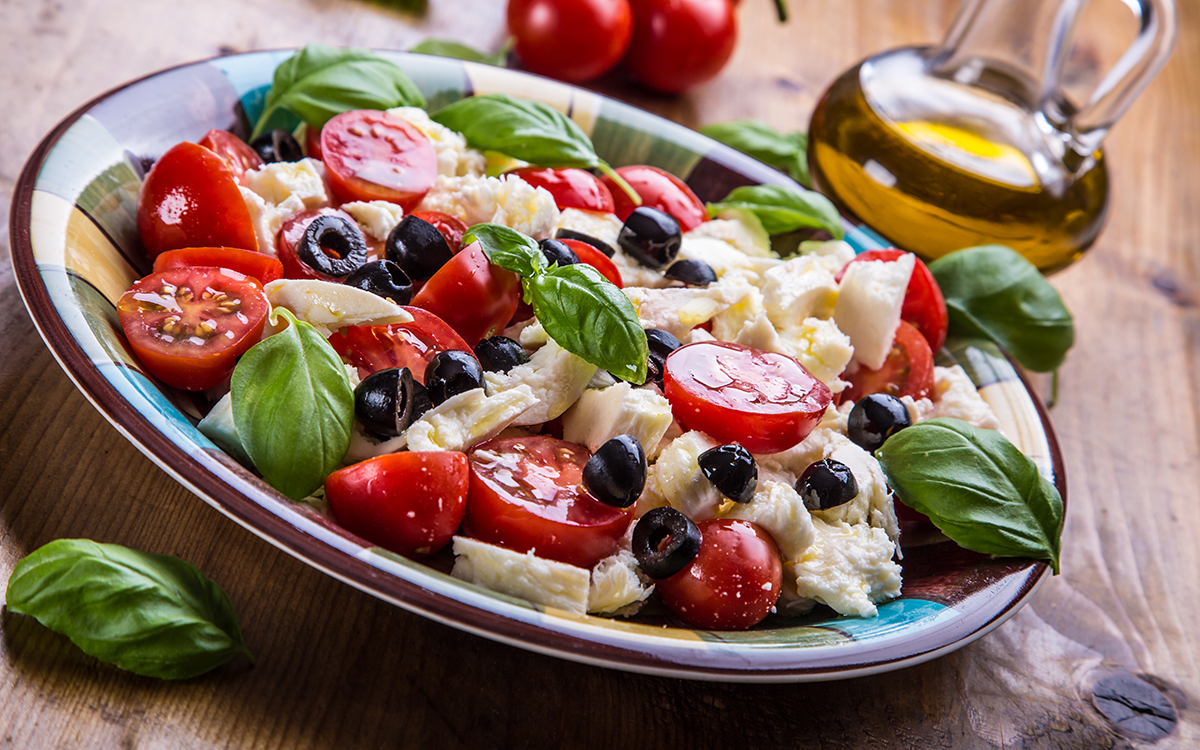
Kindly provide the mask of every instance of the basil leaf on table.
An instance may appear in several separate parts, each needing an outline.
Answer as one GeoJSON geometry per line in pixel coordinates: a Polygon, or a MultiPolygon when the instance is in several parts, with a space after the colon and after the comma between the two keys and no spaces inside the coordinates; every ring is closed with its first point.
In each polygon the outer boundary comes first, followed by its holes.
{"type": "Polygon", "coordinates": [[[1034,463],[998,432],[976,428],[957,419],[938,418],[914,425],[891,436],[875,454],[896,496],[906,505],[926,515],[948,537],[968,550],[1004,557],[1026,557],[1049,560],[1054,572],[1058,574],[1064,507],[1056,487],[1042,476],[1034,463]]]}
{"type": "Polygon", "coordinates": [[[1033,264],[1011,248],[998,245],[987,245],[956,251],[930,263],[929,267],[945,298],[951,335],[987,337],[1007,350],[1020,364],[1033,371],[1047,372],[1060,367],[1074,340],[1073,319],[1058,293],[1033,264]]]}
{"type": "Polygon", "coordinates": [[[32,616],[47,627],[66,636],[89,655],[139,675],[168,679],[186,679],[208,672],[240,653],[255,662],[242,637],[234,607],[226,593],[191,564],[173,557],[142,552],[113,544],[101,544],[83,539],[60,539],[46,544],[18,562],[7,584],[6,605],[10,611],[32,616]]]}
{"type": "Polygon", "coordinates": [[[841,217],[834,205],[825,197],[813,191],[799,190],[778,185],[757,185],[734,188],[723,201],[707,204],[709,214],[714,217],[721,211],[729,209],[742,209],[751,211],[760,219],[766,231],[771,235],[783,234],[803,228],[816,228],[825,230],[838,239],[844,236],[841,217]]]}
{"type": "Polygon", "coordinates": [[[807,134],[800,132],[781,134],[762,121],[745,119],[707,125],[698,132],[748,155],[785,173],[807,188],[811,188],[807,158],[807,134]]]}
{"type": "Polygon", "coordinates": [[[409,52],[438,56],[492,65],[505,68],[509,53],[513,45],[512,39],[507,40],[499,51],[492,53],[484,52],[464,44],[451,40],[431,38],[425,40],[410,48],[409,52]]]}
{"type": "Polygon", "coordinates": [[[512,158],[549,168],[599,169],[615,181],[640,206],[640,197],[617,172],[597,155],[590,139],[577,124],[557,110],[539,102],[518,99],[505,94],[489,94],[465,98],[446,106],[431,116],[434,121],[462,134],[471,146],[481,150],[498,152],[512,158]]]}
{"type": "Polygon", "coordinates": [[[342,361],[327,340],[309,324],[298,320],[285,308],[276,308],[271,317],[273,322],[279,315],[287,319],[287,328],[261,341],[241,356],[230,381],[235,428],[245,450],[266,482],[293,500],[301,500],[321,486],[327,476],[338,467],[349,446],[354,413],[353,392],[342,361]]]}
{"type": "Polygon", "coordinates": [[[262,134],[276,110],[288,110],[298,116],[310,127],[320,128],[332,117],[343,112],[358,109],[385,109],[401,106],[425,107],[426,102],[419,90],[403,70],[394,63],[368,50],[362,49],[338,49],[315,43],[306,46],[276,68],[272,85],[264,101],[264,108],[251,135],[250,141],[262,134]]]}
{"type": "Polygon", "coordinates": [[[487,223],[473,226],[463,236],[463,246],[478,240],[491,263],[525,277],[531,277],[545,270],[547,263],[535,240],[517,231],[499,224],[487,223]]]}

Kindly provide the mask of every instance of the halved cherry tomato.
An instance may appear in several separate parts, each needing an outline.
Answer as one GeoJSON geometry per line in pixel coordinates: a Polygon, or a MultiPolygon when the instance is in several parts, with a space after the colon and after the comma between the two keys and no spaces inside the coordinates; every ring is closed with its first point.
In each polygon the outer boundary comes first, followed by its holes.
{"type": "Polygon", "coordinates": [[[777,545],[767,532],[757,525],[747,521],[726,518],[701,521],[697,525],[703,536],[699,553],[683,570],[671,577],[656,582],[656,588],[664,603],[678,616],[695,627],[717,630],[735,630],[749,628],[764,619],[772,610],[781,592],[782,566],[777,545]]]}
{"type": "MultiPolygon", "coordinates": [[[[945,342],[948,326],[948,314],[944,298],[936,281],[924,262],[917,257],[914,269],[908,285],[900,317],[910,323],[924,336],[932,351],[939,352],[945,342]]],[[[865,251],[849,262],[876,261],[893,261],[909,253],[896,249],[865,251]]],[[[844,266],[835,279],[840,282],[846,270],[844,266]]]]}
{"type": "Polygon", "coordinates": [[[198,267],[196,266],[227,268],[257,279],[263,286],[284,276],[284,270],[281,261],[263,254],[235,248],[223,247],[194,247],[167,251],[157,256],[154,262],[153,271],[157,272],[173,268],[198,267]]]}
{"type": "MultiPolygon", "coordinates": [[[[642,205],[658,209],[670,214],[678,221],[683,232],[688,232],[709,219],[704,205],[690,188],[679,178],[659,168],[643,165],[617,168],[617,173],[626,180],[642,200],[642,205]]],[[[614,201],[616,214],[623,222],[636,207],[627,194],[607,175],[600,178],[609,189],[614,201]]]]}
{"type": "Polygon", "coordinates": [[[337,470],[327,478],[324,486],[329,507],[337,523],[349,531],[379,546],[414,559],[426,557],[442,549],[456,533],[465,512],[470,473],[466,454],[459,452],[438,451],[390,453],[337,470]]]}
{"type": "Polygon", "coordinates": [[[901,321],[897,330],[892,349],[882,368],[875,370],[860,366],[842,376],[852,384],[841,396],[847,400],[855,401],[873,393],[885,393],[898,397],[909,396],[918,399],[926,396],[933,387],[934,379],[933,356],[928,343],[917,329],[905,321],[901,321]]]}
{"type": "Polygon", "coordinates": [[[440,211],[415,211],[411,214],[433,225],[444,237],[452,253],[457,254],[462,248],[462,239],[469,228],[465,222],[456,217],[440,211]]]}
{"type": "Polygon", "coordinates": [[[490,263],[480,243],[476,242],[465,247],[432,276],[413,297],[411,305],[430,311],[446,322],[471,346],[501,330],[514,315],[521,296],[521,284],[519,275],[490,263]]]}
{"type": "Polygon", "coordinates": [[[535,436],[524,438],[502,438],[484,442],[470,451],[471,480],[464,529],[471,537],[521,552],[534,551],[538,556],[588,568],[615,551],[632,518],[634,507],[623,509],[607,505],[593,498],[582,485],[582,472],[591,454],[585,447],[548,436],[535,436]]]}
{"type": "Polygon", "coordinates": [[[259,168],[264,163],[259,155],[247,144],[235,135],[227,131],[214,129],[204,135],[197,144],[212,151],[225,162],[231,173],[238,182],[242,182],[246,171],[259,168]]]}
{"type": "Polygon", "coordinates": [[[435,315],[419,308],[403,307],[415,319],[408,323],[350,326],[335,331],[329,338],[331,345],[346,363],[357,367],[361,379],[374,372],[392,367],[408,367],[417,381],[423,384],[426,365],[439,352],[454,349],[472,353],[471,347],[449,326],[435,315]]]}
{"type": "Polygon", "coordinates": [[[350,215],[338,209],[324,207],[300,212],[286,219],[281,226],[277,239],[277,253],[283,267],[285,279],[314,279],[337,282],[342,280],[320,273],[300,259],[297,250],[309,225],[318,217],[326,215],[340,217],[355,227],[359,226],[350,215]]]}
{"type": "Polygon", "coordinates": [[[687,429],[703,431],[722,443],[737,443],[754,453],[775,453],[796,446],[816,427],[831,400],[830,390],[793,358],[732,343],[715,341],[694,343],[675,350],[667,357],[664,370],[664,393],[671,405],[674,417],[687,429]]]}
{"type": "Polygon", "coordinates": [[[215,387],[228,379],[239,355],[259,341],[270,306],[258,280],[230,270],[212,267],[171,268],[153,273],[137,281],[118,301],[118,317],[126,338],[137,357],[150,374],[167,384],[181,389],[197,391],[215,387]]]}
{"type": "Polygon", "coordinates": [[[556,169],[537,167],[526,167],[510,172],[535,187],[542,187],[552,194],[558,209],[573,208],[583,210],[611,213],[615,213],[614,198],[608,187],[591,173],[581,169],[573,168],[556,169]]]}
{"type": "Polygon", "coordinates": [[[304,152],[306,156],[318,160],[322,160],[320,145],[321,129],[312,127],[306,124],[304,127],[304,134],[305,138],[304,147],[304,152]]]}
{"type": "Polygon", "coordinates": [[[401,118],[377,110],[353,110],[336,115],[322,127],[320,139],[320,147],[330,188],[337,198],[343,202],[382,200],[400,204],[407,213],[417,205],[432,186],[437,174],[437,155],[428,138],[417,128],[401,118]]]}
{"type": "Polygon", "coordinates": [[[155,163],[142,184],[137,207],[137,227],[144,248],[151,260],[164,251],[185,247],[226,246],[258,251],[258,244],[250,214],[244,202],[235,179],[224,161],[212,151],[196,144],[185,142],[172,147],[155,163]]]}
{"type": "Polygon", "coordinates": [[[564,238],[560,240],[569,246],[576,254],[582,262],[593,267],[618,288],[623,288],[619,270],[613,261],[605,254],[588,243],[577,240],[564,238]]]}
{"type": "Polygon", "coordinates": [[[737,42],[737,21],[729,0],[636,0],[631,3],[633,11],[633,35],[623,64],[633,78],[654,89],[668,93],[680,93],[717,75],[732,55],[737,42]]]}
{"type": "Polygon", "coordinates": [[[509,0],[507,10],[507,24],[515,40],[516,53],[527,68],[533,72],[572,82],[586,81],[601,75],[616,65],[628,48],[632,29],[632,16],[629,0],[509,0]]]}

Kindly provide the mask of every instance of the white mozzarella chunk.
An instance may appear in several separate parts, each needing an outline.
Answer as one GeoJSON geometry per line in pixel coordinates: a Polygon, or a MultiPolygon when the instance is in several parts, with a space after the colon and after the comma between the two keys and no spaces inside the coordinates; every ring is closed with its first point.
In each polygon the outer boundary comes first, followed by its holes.
{"type": "Polygon", "coordinates": [[[639,517],[651,508],[666,505],[670,505],[696,521],[712,518],[724,500],[722,494],[703,474],[697,461],[700,454],[719,445],[711,438],[700,431],[690,431],[673,440],[662,450],[647,474],[646,487],[635,511],[635,516],[639,517]]]}
{"type": "Polygon", "coordinates": [[[403,208],[397,204],[380,200],[365,202],[358,201],[343,204],[339,207],[353,218],[366,235],[380,241],[385,241],[390,233],[404,216],[403,208]]]}
{"type": "Polygon", "coordinates": [[[660,271],[647,267],[625,254],[619,246],[615,246],[615,252],[612,259],[619,272],[623,284],[626,289],[635,288],[661,288],[670,286],[673,282],[665,277],[660,271]]]}
{"type": "Polygon", "coordinates": [[[404,433],[397,437],[382,440],[377,437],[366,432],[359,422],[355,420],[351,433],[350,445],[343,460],[343,465],[348,465],[386,454],[399,452],[405,448],[407,443],[404,433]]]}
{"type": "Polygon", "coordinates": [[[852,359],[854,352],[850,337],[843,333],[832,320],[807,318],[798,325],[788,326],[780,331],[780,338],[784,343],[784,352],[796,359],[815,377],[830,387],[833,392],[840,392],[846,385],[839,377],[852,359]]]}
{"type": "Polygon", "coordinates": [[[284,222],[289,218],[305,209],[303,202],[298,198],[291,196],[278,205],[269,203],[256,193],[243,186],[238,186],[249,213],[258,243],[258,251],[272,257],[277,257],[277,236],[284,222]]]}
{"type": "Polygon", "coordinates": [[[622,290],[631,301],[644,328],[658,328],[669,332],[678,337],[684,336],[693,328],[704,323],[743,300],[754,288],[744,285],[728,285],[717,283],[705,288],[671,288],[667,289],[627,288],[622,290]]]}
{"type": "Polygon", "coordinates": [[[617,248],[617,240],[623,224],[614,214],[571,208],[566,208],[561,211],[556,231],[561,228],[568,229],[583,233],[607,243],[613,248],[617,248]]]}
{"type": "Polygon", "coordinates": [[[519,426],[537,424],[551,420],[563,414],[585,391],[589,382],[599,368],[562,348],[550,338],[546,344],[531,355],[530,360],[504,373],[490,372],[484,373],[488,389],[495,394],[523,385],[530,387],[536,403],[513,422],[519,426]]]}
{"type": "Polygon", "coordinates": [[[517,338],[518,342],[525,348],[530,349],[536,349],[545,345],[550,339],[541,323],[537,322],[535,318],[531,318],[530,321],[535,321],[521,328],[517,338]]]}
{"type": "Polygon", "coordinates": [[[652,390],[632,388],[626,381],[600,390],[586,390],[575,404],[562,415],[563,436],[565,440],[585,445],[593,452],[610,439],[627,434],[638,440],[650,461],[657,455],[660,443],[673,421],[670,404],[662,395],[652,390]]]}
{"type": "Polygon", "coordinates": [[[848,263],[856,257],[856,253],[853,247],[843,240],[830,240],[828,241],[806,241],[800,244],[796,253],[816,258],[828,270],[836,275],[848,263]]]}
{"type": "Polygon", "coordinates": [[[329,205],[329,200],[324,180],[324,167],[321,162],[309,157],[296,162],[278,162],[265,164],[259,168],[246,171],[243,179],[246,187],[260,196],[268,203],[277,205],[292,197],[299,199],[307,210],[329,205]]]}
{"type": "Polygon", "coordinates": [[[532,553],[521,553],[461,536],[454,536],[453,549],[456,559],[451,573],[454,577],[496,592],[524,599],[543,606],[556,608],[580,615],[587,614],[590,577],[587,569],[560,562],[537,557],[532,553]]]}
{"type": "Polygon", "coordinates": [[[753,212],[735,209],[723,211],[714,219],[702,223],[684,235],[685,244],[688,238],[710,237],[726,242],[747,256],[775,259],[769,236],[763,227],[761,222],[753,212]]]}
{"type": "Polygon", "coordinates": [[[537,239],[551,238],[558,223],[559,212],[551,194],[543,188],[536,188],[515,176],[488,177],[462,176],[451,177],[439,175],[420,205],[420,210],[438,210],[459,218],[470,226],[480,223],[498,223],[537,239]]]}
{"type": "Polygon", "coordinates": [[[320,280],[300,280],[281,279],[268,283],[264,288],[272,307],[285,307],[299,319],[312,325],[325,336],[340,328],[353,325],[377,325],[412,322],[412,316],[401,307],[388,300],[368,292],[339,283],[320,280]]]}
{"type": "MultiPolygon", "coordinates": [[[[740,301],[714,316],[712,320],[712,333],[715,339],[726,341],[735,341],[746,327],[755,325],[760,317],[765,315],[764,299],[760,289],[756,286],[750,285],[744,285],[740,287],[746,290],[745,295],[740,301]]],[[[723,281],[722,285],[729,283],[723,281]]]]}
{"type": "MultiPolygon", "coordinates": [[[[724,278],[730,274],[740,272],[738,278],[749,283],[758,283],[769,270],[781,264],[780,259],[748,256],[731,244],[720,239],[701,235],[697,236],[694,232],[684,236],[677,259],[703,262],[713,269],[718,278],[724,278]]],[[[699,226],[704,227],[715,222],[707,222],[699,226]]]]}
{"type": "Polygon", "coordinates": [[[628,613],[627,608],[648,598],[653,591],[654,585],[641,577],[635,556],[627,549],[622,549],[614,554],[599,561],[591,570],[587,606],[587,612],[601,614],[628,613]]]}
{"type": "Polygon", "coordinates": [[[824,267],[817,256],[801,256],[789,260],[765,272],[762,290],[766,312],[775,326],[781,329],[812,317],[827,319],[833,314],[838,292],[834,274],[824,267]]]}
{"type": "Polygon", "coordinates": [[[897,597],[900,593],[902,581],[900,565],[893,560],[895,545],[883,530],[860,524],[852,525],[840,522],[828,523],[819,519],[813,519],[814,541],[794,564],[787,566],[788,573],[795,578],[797,595],[826,604],[843,616],[875,617],[878,613],[877,604],[897,597]]]}
{"type": "Polygon", "coordinates": [[[482,388],[477,388],[455,395],[422,415],[404,433],[408,448],[414,451],[464,451],[499,434],[523,413],[535,405],[538,401],[528,386],[520,385],[487,396],[482,388]]]}
{"type": "Polygon", "coordinates": [[[438,174],[448,176],[483,175],[488,161],[482,152],[469,148],[465,137],[458,133],[432,120],[425,110],[415,107],[399,107],[387,110],[388,114],[396,116],[410,123],[423,133],[430,141],[437,155],[438,174]]]}
{"type": "Polygon", "coordinates": [[[928,418],[944,417],[960,419],[978,428],[1000,430],[1000,423],[991,407],[979,393],[969,376],[961,366],[955,365],[948,368],[939,366],[934,368],[934,386],[930,395],[934,407],[928,418]]]}
{"type": "Polygon", "coordinates": [[[765,529],[772,537],[785,560],[793,561],[798,560],[811,544],[814,538],[813,521],[801,498],[790,483],[767,480],[760,483],[750,503],[735,503],[725,517],[749,521],[765,529]]]}
{"type": "Polygon", "coordinates": [[[907,254],[894,261],[868,261],[850,264],[839,287],[834,315],[838,328],[848,335],[855,352],[853,360],[871,369],[881,369],[891,350],[909,280],[915,264],[915,256],[907,254]]]}

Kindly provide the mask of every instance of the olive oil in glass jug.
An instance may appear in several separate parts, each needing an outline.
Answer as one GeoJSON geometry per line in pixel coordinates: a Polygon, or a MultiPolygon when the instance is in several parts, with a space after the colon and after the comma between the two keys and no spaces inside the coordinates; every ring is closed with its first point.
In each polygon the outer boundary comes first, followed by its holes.
{"type": "Polygon", "coordinates": [[[982,244],[1005,244],[1017,250],[1045,272],[1075,262],[1097,237],[1108,215],[1109,175],[1100,142],[1117,119],[1168,58],[1177,32],[1174,0],[1127,0],[1140,11],[1141,33],[1084,105],[1076,107],[1062,91],[1061,74],[1075,24],[1087,0],[964,0],[942,46],[897,49],[872,57],[843,74],[820,99],[809,129],[809,161],[814,186],[894,244],[931,260],[959,249],[982,244]]]}

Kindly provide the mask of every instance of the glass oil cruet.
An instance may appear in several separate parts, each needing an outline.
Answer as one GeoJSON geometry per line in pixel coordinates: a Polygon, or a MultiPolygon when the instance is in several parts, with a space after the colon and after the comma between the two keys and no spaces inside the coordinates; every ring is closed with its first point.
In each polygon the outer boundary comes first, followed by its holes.
{"type": "Polygon", "coordinates": [[[1173,0],[1124,0],[1141,22],[1136,39],[1082,105],[1073,104],[1062,89],[1062,73],[1075,28],[1088,0],[964,0],[941,46],[896,49],[870,58],[840,76],[820,100],[810,123],[809,157],[814,185],[847,211],[896,245],[931,260],[958,249],[981,244],[1004,244],[1013,247],[1044,271],[1056,270],[1078,259],[1102,230],[1108,207],[1109,177],[1100,143],[1114,123],[1167,60],[1176,40],[1177,18],[1173,0]]]}

